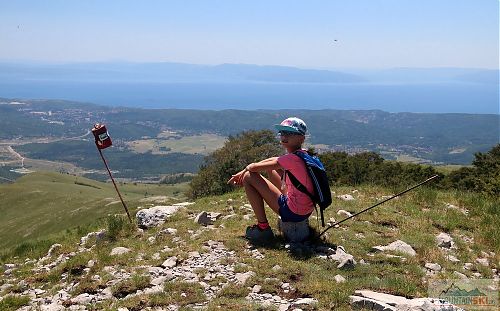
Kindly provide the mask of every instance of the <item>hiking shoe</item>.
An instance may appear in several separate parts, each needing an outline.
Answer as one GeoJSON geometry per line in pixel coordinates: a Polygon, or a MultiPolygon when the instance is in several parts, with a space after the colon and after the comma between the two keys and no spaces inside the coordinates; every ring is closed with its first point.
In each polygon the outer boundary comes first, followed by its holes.
{"type": "Polygon", "coordinates": [[[271,242],[274,237],[273,231],[272,231],[271,227],[269,227],[265,229],[260,229],[258,225],[255,225],[247,227],[246,231],[245,238],[251,241],[263,243],[264,242],[271,242]]]}

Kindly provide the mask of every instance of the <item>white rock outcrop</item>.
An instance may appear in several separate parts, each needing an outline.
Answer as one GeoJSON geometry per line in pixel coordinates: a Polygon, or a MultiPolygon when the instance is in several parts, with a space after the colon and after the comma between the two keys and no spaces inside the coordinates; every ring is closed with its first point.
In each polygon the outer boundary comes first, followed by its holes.
{"type": "Polygon", "coordinates": [[[180,206],[174,205],[170,206],[155,206],[147,209],[143,209],[137,212],[136,217],[137,223],[139,227],[145,229],[158,226],[164,223],[166,219],[170,217],[178,211],[179,207],[180,206]]]}
{"type": "Polygon", "coordinates": [[[416,251],[408,244],[403,241],[399,240],[397,240],[385,246],[374,246],[371,250],[378,251],[382,251],[380,252],[386,251],[390,251],[402,253],[411,256],[416,256],[416,251]]]}

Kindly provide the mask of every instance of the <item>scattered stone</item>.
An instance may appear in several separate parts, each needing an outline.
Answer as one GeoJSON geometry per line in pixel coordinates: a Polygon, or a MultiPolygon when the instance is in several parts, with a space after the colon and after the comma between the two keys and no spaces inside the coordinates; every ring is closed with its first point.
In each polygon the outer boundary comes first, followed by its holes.
{"type": "Polygon", "coordinates": [[[295,306],[305,305],[310,306],[316,305],[319,302],[315,299],[313,298],[302,298],[297,300],[292,304],[295,306]]]}
{"type": "Polygon", "coordinates": [[[438,247],[449,249],[455,246],[452,238],[449,234],[442,232],[436,238],[437,243],[438,247]]]}
{"type": "Polygon", "coordinates": [[[89,233],[80,239],[80,246],[85,247],[86,247],[88,242],[92,240],[93,244],[96,242],[105,238],[106,231],[104,230],[99,230],[101,231],[91,232],[89,233]]]}
{"type": "Polygon", "coordinates": [[[337,215],[347,217],[351,217],[352,215],[351,213],[342,209],[338,211],[337,210],[337,215]]]}
{"type": "Polygon", "coordinates": [[[346,279],[342,276],[338,274],[334,276],[334,278],[337,283],[345,283],[346,281],[346,279]]]}
{"type": "Polygon", "coordinates": [[[179,202],[181,203],[177,203],[173,204],[173,206],[184,207],[195,204],[194,202],[179,202]]]}
{"type": "Polygon", "coordinates": [[[393,242],[386,246],[374,246],[372,249],[375,251],[391,251],[398,252],[411,256],[416,256],[416,251],[408,244],[403,241],[399,240],[397,240],[393,242]]]}
{"type": "Polygon", "coordinates": [[[488,258],[476,258],[476,262],[482,265],[487,267],[488,265],[489,267],[489,262],[488,258]]]}
{"type": "Polygon", "coordinates": [[[463,208],[461,208],[452,204],[448,203],[446,203],[446,207],[450,209],[458,210],[459,211],[465,215],[468,215],[469,211],[467,209],[463,208]]]}
{"type": "Polygon", "coordinates": [[[272,271],[277,272],[281,270],[282,269],[280,265],[276,265],[272,267],[272,271]]]}
{"type": "Polygon", "coordinates": [[[262,287],[259,285],[254,285],[252,289],[252,293],[258,293],[260,292],[262,287]]]}
{"type": "Polygon", "coordinates": [[[335,252],[335,254],[329,255],[328,258],[337,262],[338,262],[338,264],[337,268],[343,270],[349,270],[354,268],[356,264],[356,262],[353,256],[345,252],[344,248],[342,246],[338,246],[335,252]]]}
{"type": "Polygon", "coordinates": [[[203,211],[197,215],[194,221],[194,222],[205,226],[213,224],[213,223],[212,219],[208,217],[208,215],[206,211],[203,211]]]}
{"type": "Polygon", "coordinates": [[[161,276],[151,280],[150,284],[154,286],[161,285],[165,282],[167,281],[167,277],[165,276],[161,276]]]}
{"type": "Polygon", "coordinates": [[[165,268],[172,268],[176,266],[177,264],[177,257],[175,256],[173,256],[164,261],[161,266],[165,268]]]}
{"type": "Polygon", "coordinates": [[[54,255],[54,253],[62,248],[62,245],[60,244],[53,244],[49,249],[47,254],[46,257],[50,257],[54,255]]]}
{"type": "Polygon", "coordinates": [[[432,271],[437,272],[441,271],[442,267],[439,264],[435,263],[427,263],[425,264],[425,268],[427,268],[427,269],[432,271]]]}
{"type": "Polygon", "coordinates": [[[81,304],[83,305],[91,303],[95,298],[96,297],[87,293],[83,293],[71,299],[71,303],[72,302],[76,304],[81,304]]]}
{"type": "Polygon", "coordinates": [[[238,284],[244,285],[248,279],[256,275],[256,273],[252,271],[247,271],[249,272],[241,273],[236,273],[235,276],[236,280],[238,284]]]}
{"type": "Polygon", "coordinates": [[[155,244],[156,242],[156,238],[153,236],[152,236],[148,238],[148,243],[151,244],[155,244]]]}
{"type": "Polygon", "coordinates": [[[93,260],[89,260],[87,263],[87,267],[92,268],[95,264],[96,262],[93,260]]]}
{"type": "Polygon", "coordinates": [[[473,268],[473,264],[468,262],[465,262],[463,268],[466,270],[471,270],[473,268]]]}
{"type": "Polygon", "coordinates": [[[352,195],[348,194],[342,194],[344,195],[340,195],[336,197],[338,198],[345,201],[350,201],[354,200],[354,197],[352,195]]]}
{"type": "Polygon", "coordinates": [[[131,250],[125,247],[116,247],[114,248],[113,248],[110,254],[111,256],[122,255],[127,253],[131,251],[131,250]]]}
{"type": "Polygon", "coordinates": [[[468,279],[468,277],[464,274],[457,271],[455,271],[454,270],[453,275],[461,279],[468,279]]]}
{"type": "Polygon", "coordinates": [[[451,262],[456,263],[461,261],[455,256],[453,255],[448,255],[446,256],[447,260],[449,260],[451,262]]]}
{"type": "Polygon", "coordinates": [[[180,206],[178,205],[174,205],[172,206],[155,206],[147,209],[143,209],[137,212],[136,217],[139,228],[145,229],[158,226],[164,223],[166,219],[170,217],[177,212],[180,206]]]}
{"type": "Polygon", "coordinates": [[[367,290],[356,290],[354,296],[350,296],[351,305],[354,309],[375,310],[388,311],[405,310],[412,311],[410,310],[448,311],[456,311],[463,310],[443,300],[432,298],[422,298],[408,299],[404,297],[375,292],[367,290]]]}

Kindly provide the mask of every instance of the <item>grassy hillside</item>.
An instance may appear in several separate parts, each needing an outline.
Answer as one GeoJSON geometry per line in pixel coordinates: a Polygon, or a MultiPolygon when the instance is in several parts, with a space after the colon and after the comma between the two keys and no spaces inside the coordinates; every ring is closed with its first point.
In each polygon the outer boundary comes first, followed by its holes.
{"type": "MultiPolygon", "coordinates": [[[[36,238],[45,238],[71,228],[87,226],[110,214],[124,213],[123,207],[111,183],[103,183],[80,177],[48,172],[38,172],[21,177],[14,183],[0,185],[0,249],[5,249],[36,238]]],[[[144,205],[140,200],[148,196],[159,195],[168,196],[173,203],[181,199],[185,185],[169,186],[165,185],[131,184],[123,184],[118,186],[130,211],[134,211],[138,205],[144,205]]]]}
{"type": "MultiPolygon", "coordinates": [[[[77,240],[65,232],[51,237],[53,241],[64,244],[57,254],[65,254],[72,259],[58,264],[52,269],[33,273],[34,260],[25,264],[22,254],[19,258],[5,257],[2,262],[14,262],[18,267],[9,275],[3,275],[0,265],[0,285],[25,280],[28,288],[47,291],[42,296],[50,297],[63,288],[72,298],[85,292],[95,296],[108,286],[114,296],[109,299],[92,302],[92,310],[115,310],[120,306],[135,310],[147,307],[165,307],[174,304],[187,311],[197,303],[210,310],[273,310],[273,304],[264,307],[255,301],[246,298],[256,285],[260,286],[260,293],[290,299],[310,297],[318,300],[317,310],[350,310],[348,297],[358,289],[368,289],[410,297],[423,297],[427,295],[427,283],[434,278],[457,278],[457,272],[469,278],[498,278],[500,251],[500,205],[498,200],[471,193],[446,192],[425,188],[419,188],[398,199],[393,200],[330,231],[324,241],[291,251],[279,236],[276,243],[263,247],[250,246],[242,237],[246,226],[254,223],[253,215],[241,190],[224,195],[200,199],[193,205],[181,209],[163,225],[141,232],[116,219],[100,223],[101,227],[108,230],[107,238],[88,251],[78,253],[77,240]],[[158,266],[173,256],[177,257],[176,269],[184,269],[199,278],[200,283],[187,283],[180,277],[165,281],[161,292],[146,292],[158,266]],[[232,273],[255,272],[243,285],[238,285],[213,272],[214,262],[200,262],[197,269],[188,265],[198,256],[210,256],[215,252],[223,253],[216,263],[232,268],[232,273]],[[314,249],[320,245],[330,247],[341,244],[359,263],[351,270],[339,270],[336,262],[318,256],[314,249]],[[417,253],[414,257],[399,253],[373,252],[372,246],[386,245],[398,239],[410,244],[417,253]],[[202,211],[223,213],[213,226],[204,227],[194,222],[194,217],[202,211]],[[444,231],[452,237],[456,247],[446,251],[436,245],[436,236],[444,231]],[[110,256],[110,251],[116,246],[125,246],[132,251],[122,256],[110,256]],[[205,297],[201,279],[215,291],[215,297],[205,297]],[[438,263],[441,267],[440,271],[431,272],[424,267],[426,263],[438,263]],[[347,280],[338,284],[335,275],[342,275],[347,280]],[[215,248],[213,240],[223,244],[225,248],[215,248]],[[177,229],[175,233],[164,230],[168,228],[177,229]],[[140,289],[135,296],[125,296],[140,289]],[[285,283],[292,289],[285,292],[285,283]],[[458,261],[452,261],[450,255],[455,256],[458,261]]],[[[20,179],[17,183],[0,188],[2,204],[1,234],[11,245],[22,236],[31,237],[44,235],[85,222],[91,222],[107,213],[122,212],[119,204],[106,206],[114,197],[112,189],[107,185],[79,178],[54,174],[34,174],[20,179]]],[[[341,209],[355,213],[392,193],[388,188],[363,186],[358,188],[334,187],[335,196],[350,193],[355,199],[351,201],[336,200],[326,212],[326,218],[343,219],[336,212],[341,209]]],[[[134,211],[146,191],[150,194],[173,194],[174,188],[160,188],[128,185],[122,187],[125,197],[134,211]]],[[[27,290],[16,286],[0,291],[0,296],[11,297],[4,304],[27,303],[22,297],[27,290]],[[19,300],[11,301],[16,293],[19,300]]],[[[275,231],[276,216],[268,215],[275,231]]],[[[317,226],[313,215],[311,225],[317,226]]],[[[68,298],[67,306],[75,303],[68,298]]],[[[43,251],[47,251],[50,245],[45,245],[43,251]]]]}

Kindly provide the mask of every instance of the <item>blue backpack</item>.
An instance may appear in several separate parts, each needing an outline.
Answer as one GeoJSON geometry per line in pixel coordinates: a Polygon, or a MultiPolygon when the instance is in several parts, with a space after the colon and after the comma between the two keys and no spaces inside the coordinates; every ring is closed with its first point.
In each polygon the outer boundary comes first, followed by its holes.
{"type": "Polygon", "coordinates": [[[332,202],[329,182],[323,165],[318,157],[310,155],[311,154],[297,151],[293,153],[303,160],[307,171],[313,183],[314,189],[314,194],[311,194],[304,185],[300,183],[296,177],[289,171],[284,172],[289,176],[292,183],[298,190],[306,194],[310,197],[314,204],[320,207],[320,213],[322,226],[325,227],[324,217],[323,212],[332,202]]]}

